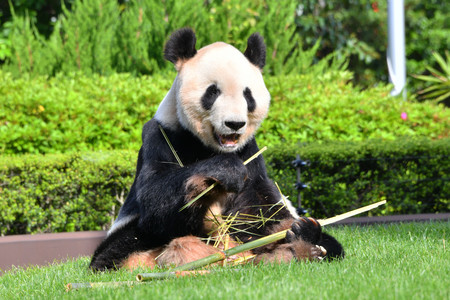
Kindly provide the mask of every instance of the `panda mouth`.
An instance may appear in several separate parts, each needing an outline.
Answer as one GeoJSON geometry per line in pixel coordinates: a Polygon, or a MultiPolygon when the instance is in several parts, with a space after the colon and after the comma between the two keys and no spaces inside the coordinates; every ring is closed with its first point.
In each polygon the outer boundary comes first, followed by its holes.
{"type": "Polygon", "coordinates": [[[240,134],[234,133],[235,134],[230,134],[224,135],[216,134],[216,137],[220,146],[225,147],[231,147],[229,148],[235,147],[238,143],[240,136],[240,134]]]}

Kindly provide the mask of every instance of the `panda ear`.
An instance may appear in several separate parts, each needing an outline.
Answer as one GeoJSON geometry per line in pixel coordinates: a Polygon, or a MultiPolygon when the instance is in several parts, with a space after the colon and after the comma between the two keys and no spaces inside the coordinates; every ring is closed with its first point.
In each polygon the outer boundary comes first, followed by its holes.
{"type": "Polygon", "coordinates": [[[266,45],[265,45],[263,37],[258,33],[253,33],[248,39],[247,44],[247,48],[244,53],[244,54],[250,62],[258,67],[262,70],[265,65],[266,57],[266,45]]]}
{"type": "Polygon", "coordinates": [[[195,34],[193,30],[189,28],[182,28],[172,33],[172,34],[166,44],[164,52],[164,58],[173,63],[173,64],[177,64],[180,60],[184,60],[192,58],[197,52],[195,48],[196,42],[196,38],[195,34]]]}

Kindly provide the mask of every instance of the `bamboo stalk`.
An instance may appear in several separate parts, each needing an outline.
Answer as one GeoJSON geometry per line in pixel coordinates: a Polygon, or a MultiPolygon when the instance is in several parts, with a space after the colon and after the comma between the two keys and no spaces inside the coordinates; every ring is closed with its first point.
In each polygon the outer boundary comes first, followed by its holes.
{"type": "Polygon", "coordinates": [[[373,204],[362,207],[343,214],[338,215],[327,219],[319,220],[318,220],[322,227],[323,226],[328,225],[353,216],[373,209],[379,206],[383,205],[387,202],[386,200],[382,200],[373,204]]]}
{"type": "Polygon", "coordinates": [[[157,280],[171,278],[176,278],[188,276],[195,276],[209,274],[210,272],[209,270],[189,271],[174,271],[174,268],[172,271],[157,273],[142,273],[137,275],[136,278],[138,282],[140,282],[152,280],[157,280]]]}
{"type": "MultiPolygon", "coordinates": [[[[67,292],[72,290],[83,289],[97,288],[108,287],[108,288],[113,287],[120,287],[125,286],[132,287],[136,285],[144,284],[141,279],[137,281],[128,281],[106,282],[90,282],[74,283],[70,283],[65,286],[67,292]]],[[[174,271],[159,273],[149,273],[151,278],[146,280],[157,279],[176,278],[188,276],[193,276],[209,274],[212,271],[206,270],[200,270],[196,271],[174,271]]]]}
{"type": "Polygon", "coordinates": [[[204,258],[188,263],[178,267],[174,268],[170,271],[158,273],[143,273],[137,274],[136,278],[138,282],[159,279],[164,279],[168,278],[177,277],[175,273],[182,271],[187,271],[205,266],[210,264],[216,262],[226,259],[226,254],[220,251],[204,258]]]}
{"type": "Polygon", "coordinates": [[[116,287],[127,286],[132,287],[138,284],[142,284],[141,282],[131,281],[118,281],[116,282],[91,282],[73,283],[69,283],[65,286],[67,292],[72,290],[83,289],[95,288],[108,287],[116,287]]]}
{"type": "MultiPolygon", "coordinates": [[[[215,182],[212,184],[198,195],[192,200],[182,207],[179,211],[181,211],[193,204],[195,202],[203,196],[212,189],[219,183],[217,182],[215,182]]],[[[265,146],[257,152],[248,159],[242,163],[244,164],[245,165],[246,165],[258,156],[268,148],[265,146]]]]}
{"type": "MultiPolygon", "coordinates": [[[[173,277],[172,272],[190,270],[205,266],[225,259],[231,256],[269,244],[285,238],[287,230],[284,230],[277,233],[272,234],[250,242],[219,252],[209,256],[186,264],[173,269],[169,272],[157,273],[142,273],[137,275],[137,281],[145,281],[155,279],[161,279],[173,277]]],[[[322,227],[350,217],[370,210],[386,203],[386,200],[378,202],[331,218],[322,220],[318,220],[322,227]]]]}

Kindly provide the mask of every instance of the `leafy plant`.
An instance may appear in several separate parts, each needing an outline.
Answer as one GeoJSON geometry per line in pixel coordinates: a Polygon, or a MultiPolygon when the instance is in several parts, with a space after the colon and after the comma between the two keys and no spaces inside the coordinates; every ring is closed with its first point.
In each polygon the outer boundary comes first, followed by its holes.
{"type": "Polygon", "coordinates": [[[425,67],[430,73],[432,75],[414,75],[414,77],[418,79],[426,82],[430,84],[428,87],[418,92],[419,96],[421,94],[423,99],[430,99],[436,102],[446,102],[450,97],[450,56],[448,51],[445,51],[445,59],[438,53],[434,52],[433,56],[441,68],[442,72],[430,66],[425,67]]]}

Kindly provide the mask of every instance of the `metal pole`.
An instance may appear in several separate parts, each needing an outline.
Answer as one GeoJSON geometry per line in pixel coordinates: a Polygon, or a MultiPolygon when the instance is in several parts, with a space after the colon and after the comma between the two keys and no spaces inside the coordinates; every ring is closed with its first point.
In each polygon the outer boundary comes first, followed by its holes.
{"type": "Polygon", "coordinates": [[[388,0],[388,42],[387,59],[390,81],[394,85],[394,89],[391,91],[391,95],[396,96],[403,92],[403,99],[406,100],[406,69],[405,46],[405,35],[404,0],[388,0]]]}

